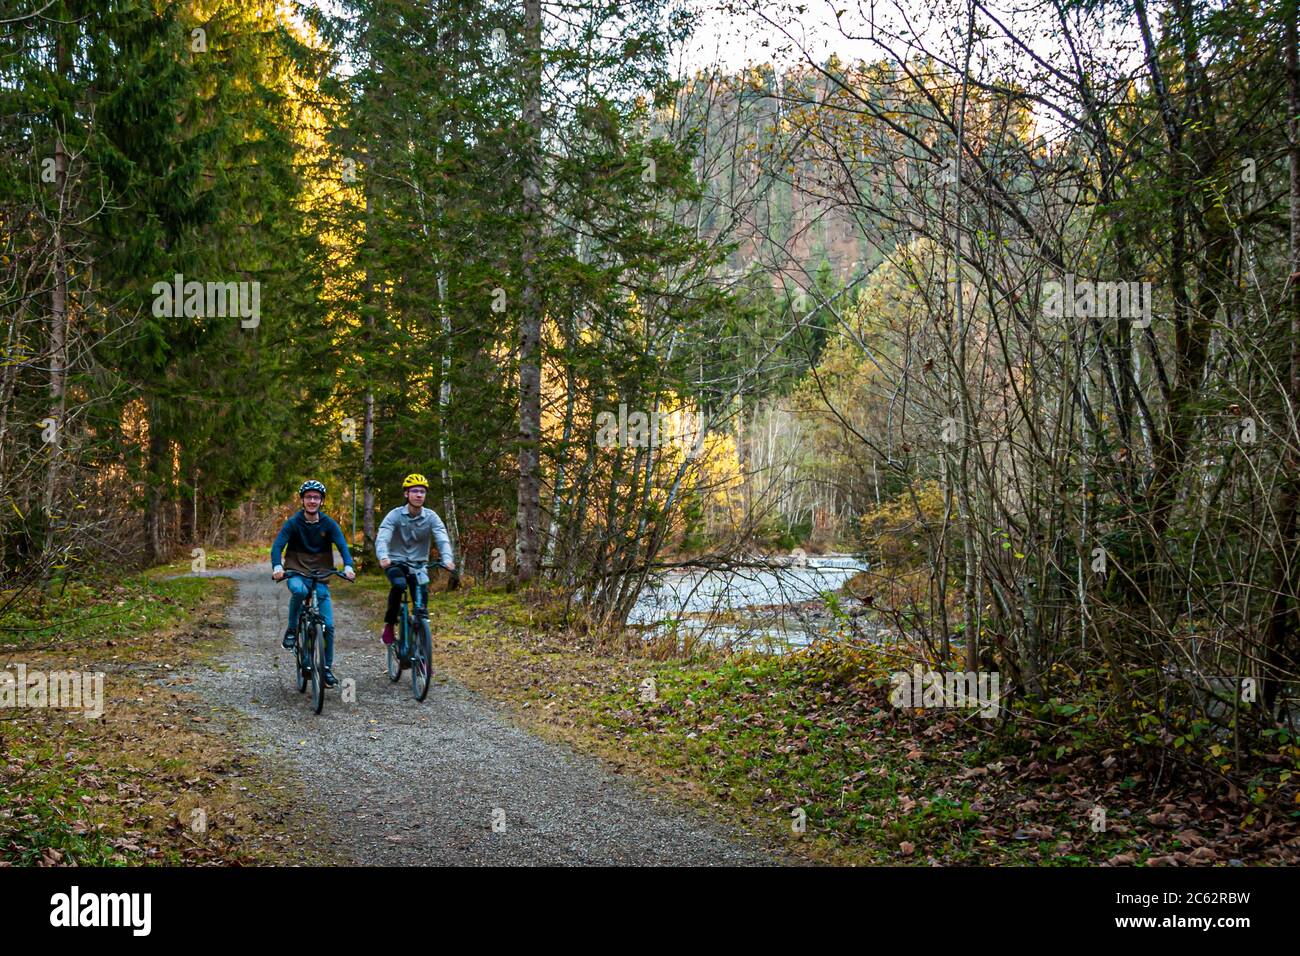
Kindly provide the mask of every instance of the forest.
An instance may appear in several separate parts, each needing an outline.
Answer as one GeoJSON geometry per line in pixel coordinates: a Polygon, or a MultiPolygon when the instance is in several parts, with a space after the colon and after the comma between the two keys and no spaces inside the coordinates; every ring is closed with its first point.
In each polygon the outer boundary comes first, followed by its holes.
{"type": "MultiPolygon", "coordinates": [[[[364,577],[377,576],[376,531],[412,471],[429,477],[428,503],[444,520],[466,583],[612,658],[694,659],[708,645],[750,659],[724,636],[783,602],[823,622],[807,648],[851,695],[888,697],[888,675],[922,667],[998,677],[1001,697],[978,732],[1013,750],[1041,729],[1057,759],[1117,757],[1144,781],[1221,793],[1262,825],[1300,824],[1300,4],[1292,0],[1050,0],[1027,11],[978,0],[870,7],[816,3],[550,0],[3,0],[0,28],[0,645],[57,640],[69,593],[93,603],[123,577],[252,547],[259,563],[307,478],[321,481],[364,577]],[[826,593],[677,612],[667,628],[644,609],[670,581],[761,575],[810,562],[852,568],[826,593]],[[744,64],[685,53],[744,18],[764,40],[744,64]]],[[[1256,846],[1300,846],[1291,829],[1256,846]]]]}

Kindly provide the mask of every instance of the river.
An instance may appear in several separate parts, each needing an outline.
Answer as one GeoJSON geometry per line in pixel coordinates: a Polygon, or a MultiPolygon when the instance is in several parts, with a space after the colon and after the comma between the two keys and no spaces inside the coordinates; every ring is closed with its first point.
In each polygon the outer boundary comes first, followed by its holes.
{"type": "MultiPolygon", "coordinates": [[[[822,595],[840,589],[844,583],[868,566],[852,555],[835,554],[772,560],[772,565],[737,569],[668,571],[655,576],[643,590],[627,621],[652,636],[675,628],[679,635],[691,632],[717,644],[776,652],[803,645],[837,630],[837,623],[822,595]],[[782,567],[776,561],[790,562],[782,567]]],[[[857,602],[838,599],[841,606],[857,606],[857,602]]]]}

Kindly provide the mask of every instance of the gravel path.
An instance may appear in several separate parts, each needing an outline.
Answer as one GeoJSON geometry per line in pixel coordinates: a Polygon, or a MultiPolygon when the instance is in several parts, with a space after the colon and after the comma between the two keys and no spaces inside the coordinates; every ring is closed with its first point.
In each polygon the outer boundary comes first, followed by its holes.
{"type": "Polygon", "coordinates": [[[336,580],[331,587],[336,623],[335,676],[355,679],[355,703],[342,703],[340,689],[328,691],[323,714],[313,714],[306,694],[296,692],[290,653],[279,646],[287,615],[287,589],[259,565],[221,573],[237,580],[237,595],[228,612],[235,645],[222,659],[223,668],[196,674],[192,689],[249,717],[253,747],[292,769],[328,819],[337,850],[363,864],[770,865],[781,861],[687,808],[643,791],[594,760],[521,730],[490,702],[437,673],[425,703],[412,700],[407,672],[397,685],[388,681],[379,634],[382,624],[349,600],[347,583],[336,580]]]}

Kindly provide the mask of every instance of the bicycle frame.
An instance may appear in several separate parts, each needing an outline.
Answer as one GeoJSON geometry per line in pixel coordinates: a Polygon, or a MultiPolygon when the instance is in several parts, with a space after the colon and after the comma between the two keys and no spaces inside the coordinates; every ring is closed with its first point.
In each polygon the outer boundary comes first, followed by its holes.
{"type": "MultiPolygon", "coordinates": [[[[421,600],[420,596],[421,586],[418,580],[418,572],[424,568],[402,562],[392,562],[390,566],[398,568],[404,573],[406,585],[403,592],[401,610],[401,620],[403,624],[402,640],[405,644],[405,622],[409,617],[412,610],[418,616],[427,620],[428,612],[427,606],[421,600]]],[[[407,650],[403,647],[404,655],[407,650]]]]}
{"type": "Polygon", "coordinates": [[[347,579],[345,575],[335,570],[308,574],[290,569],[285,571],[285,577],[294,576],[305,578],[310,582],[299,613],[295,635],[295,662],[297,669],[298,692],[303,692],[309,679],[312,686],[313,708],[317,714],[321,713],[324,700],[323,676],[320,672],[325,666],[322,655],[324,649],[316,646],[316,633],[320,632],[324,641],[325,620],[319,609],[316,599],[317,585],[322,584],[325,578],[332,575],[347,579]]]}
{"type": "Polygon", "coordinates": [[[389,567],[395,567],[403,574],[405,582],[399,613],[399,631],[395,643],[389,647],[388,676],[392,682],[398,681],[404,668],[411,667],[412,691],[416,701],[424,701],[431,679],[431,631],[426,597],[422,598],[422,591],[428,586],[420,584],[419,577],[423,567],[402,562],[391,562],[389,567]]]}
{"type": "Polygon", "coordinates": [[[292,569],[286,569],[284,573],[286,579],[291,576],[304,578],[310,582],[310,586],[306,595],[298,618],[298,632],[302,631],[305,618],[310,617],[313,623],[318,621],[323,624],[323,618],[319,611],[315,600],[317,585],[323,583],[326,577],[336,576],[347,580],[347,576],[336,570],[332,570],[319,576],[296,571],[292,569]]]}

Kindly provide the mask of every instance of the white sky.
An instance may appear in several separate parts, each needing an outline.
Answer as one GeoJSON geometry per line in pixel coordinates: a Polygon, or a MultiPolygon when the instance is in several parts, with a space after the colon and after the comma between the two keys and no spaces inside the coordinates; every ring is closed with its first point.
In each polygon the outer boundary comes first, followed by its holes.
{"type": "MultiPolygon", "coordinates": [[[[896,55],[919,58],[923,51],[960,66],[959,50],[964,50],[968,20],[967,0],[687,0],[700,15],[678,65],[685,75],[714,63],[729,71],[769,62],[783,68],[810,59],[823,64],[833,53],[846,62],[892,59],[886,48],[896,55]]],[[[1050,100],[1055,98],[1044,66],[1076,54],[1105,73],[1141,71],[1141,59],[1136,22],[1117,21],[1070,26],[1077,45],[1073,51],[1062,44],[1062,31],[1053,5],[1045,0],[983,0],[976,13],[971,74],[986,79],[1009,70],[1015,81],[1050,100]],[[1004,38],[1009,29],[1028,49],[1017,49],[1004,38]],[[1034,55],[1044,62],[1031,62],[1034,55]]],[[[1050,135],[1059,122],[1041,105],[1035,109],[1039,132],[1050,135]]],[[[1150,13],[1154,23],[1164,4],[1153,0],[1150,13]]]]}
{"type": "MultiPolygon", "coordinates": [[[[876,61],[888,56],[873,35],[898,54],[918,57],[923,49],[950,61],[965,41],[967,0],[683,0],[698,14],[693,35],[677,54],[676,67],[686,75],[713,64],[731,72],[749,64],[774,63],[779,69],[802,61],[808,55],[821,64],[834,52],[842,61],[876,61]]],[[[984,8],[1025,41],[1030,51],[1050,63],[1068,54],[1060,45],[1061,31],[1049,0],[982,0],[984,8]]],[[[1133,22],[1119,22],[1079,35],[1079,53],[1112,69],[1136,69],[1140,63],[1133,22]]],[[[1028,64],[1029,55],[1008,45],[987,14],[977,12],[972,74],[984,77],[1014,61],[1041,75],[1042,67],[1028,64]]],[[[307,5],[333,9],[335,0],[300,0],[307,5]]],[[[1037,82],[1037,77],[1021,72],[1017,78],[1028,85],[1037,82]]],[[[1151,17],[1158,18],[1163,2],[1152,0],[1151,17]]]]}
{"type": "MultiPolygon", "coordinates": [[[[768,61],[785,65],[798,61],[805,52],[820,60],[835,52],[842,60],[877,60],[883,56],[880,46],[872,40],[873,33],[895,49],[904,49],[903,37],[919,37],[922,44],[932,50],[952,51],[955,41],[964,40],[967,23],[966,0],[722,0],[688,0],[699,15],[686,59],[690,65],[721,64],[732,68],[768,61]],[[784,32],[773,24],[786,25],[784,32]]],[[[983,4],[1002,24],[1027,40],[1031,50],[1046,59],[1064,54],[1059,46],[1060,28],[1050,5],[1038,0],[989,0],[983,4]]],[[[976,11],[976,47],[990,54],[1004,47],[998,38],[1002,32],[982,12],[976,11]],[[990,35],[982,41],[978,37],[982,31],[990,35]]],[[[1116,60],[1108,54],[1136,40],[1136,26],[1131,23],[1113,23],[1102,38],[1111,64],[1116,60]]],[[[1162,3],[1153,1],[1151,15],[1156,18],[1162,3]]]]}
{"type": "MultiPolygon", "coordinates": [[[[686,0],[699,15],[686,54],[686,63],[693,67],[715,63],[735,69],[748,63],[772,62],[787,65],[801,58],[799,51],[790,49],[790,41],[773,23],[784,24],[795,41],[819,59],[834,52],[843,60],[878,59],[881,50],[870,38],[874,31],[883,36],[917,33],[928,47],[944,47],[944,33],[960,35],[965,31],[966,0],[686,0]]],[[[1007,25],[1026,35],[1039,34],[1030,44],[1035,51],[1048,56],[1054,52],[1054,41],[1059,34],[1048,5],[1040,0],[990,0],[985,5],[1007,25]]],[[[300,0],[304,5],[337,10],[333,0],[300,0]]],[[[1115,40],[1133,38],[1131,24],[1114,32],[1115,40]]],[[[987,19],[977,13],[977,25],[988,26],[987,19]]],[[[1155,17],[1162,4],[1155,0],[1151,16],[1155,17]]]]}

